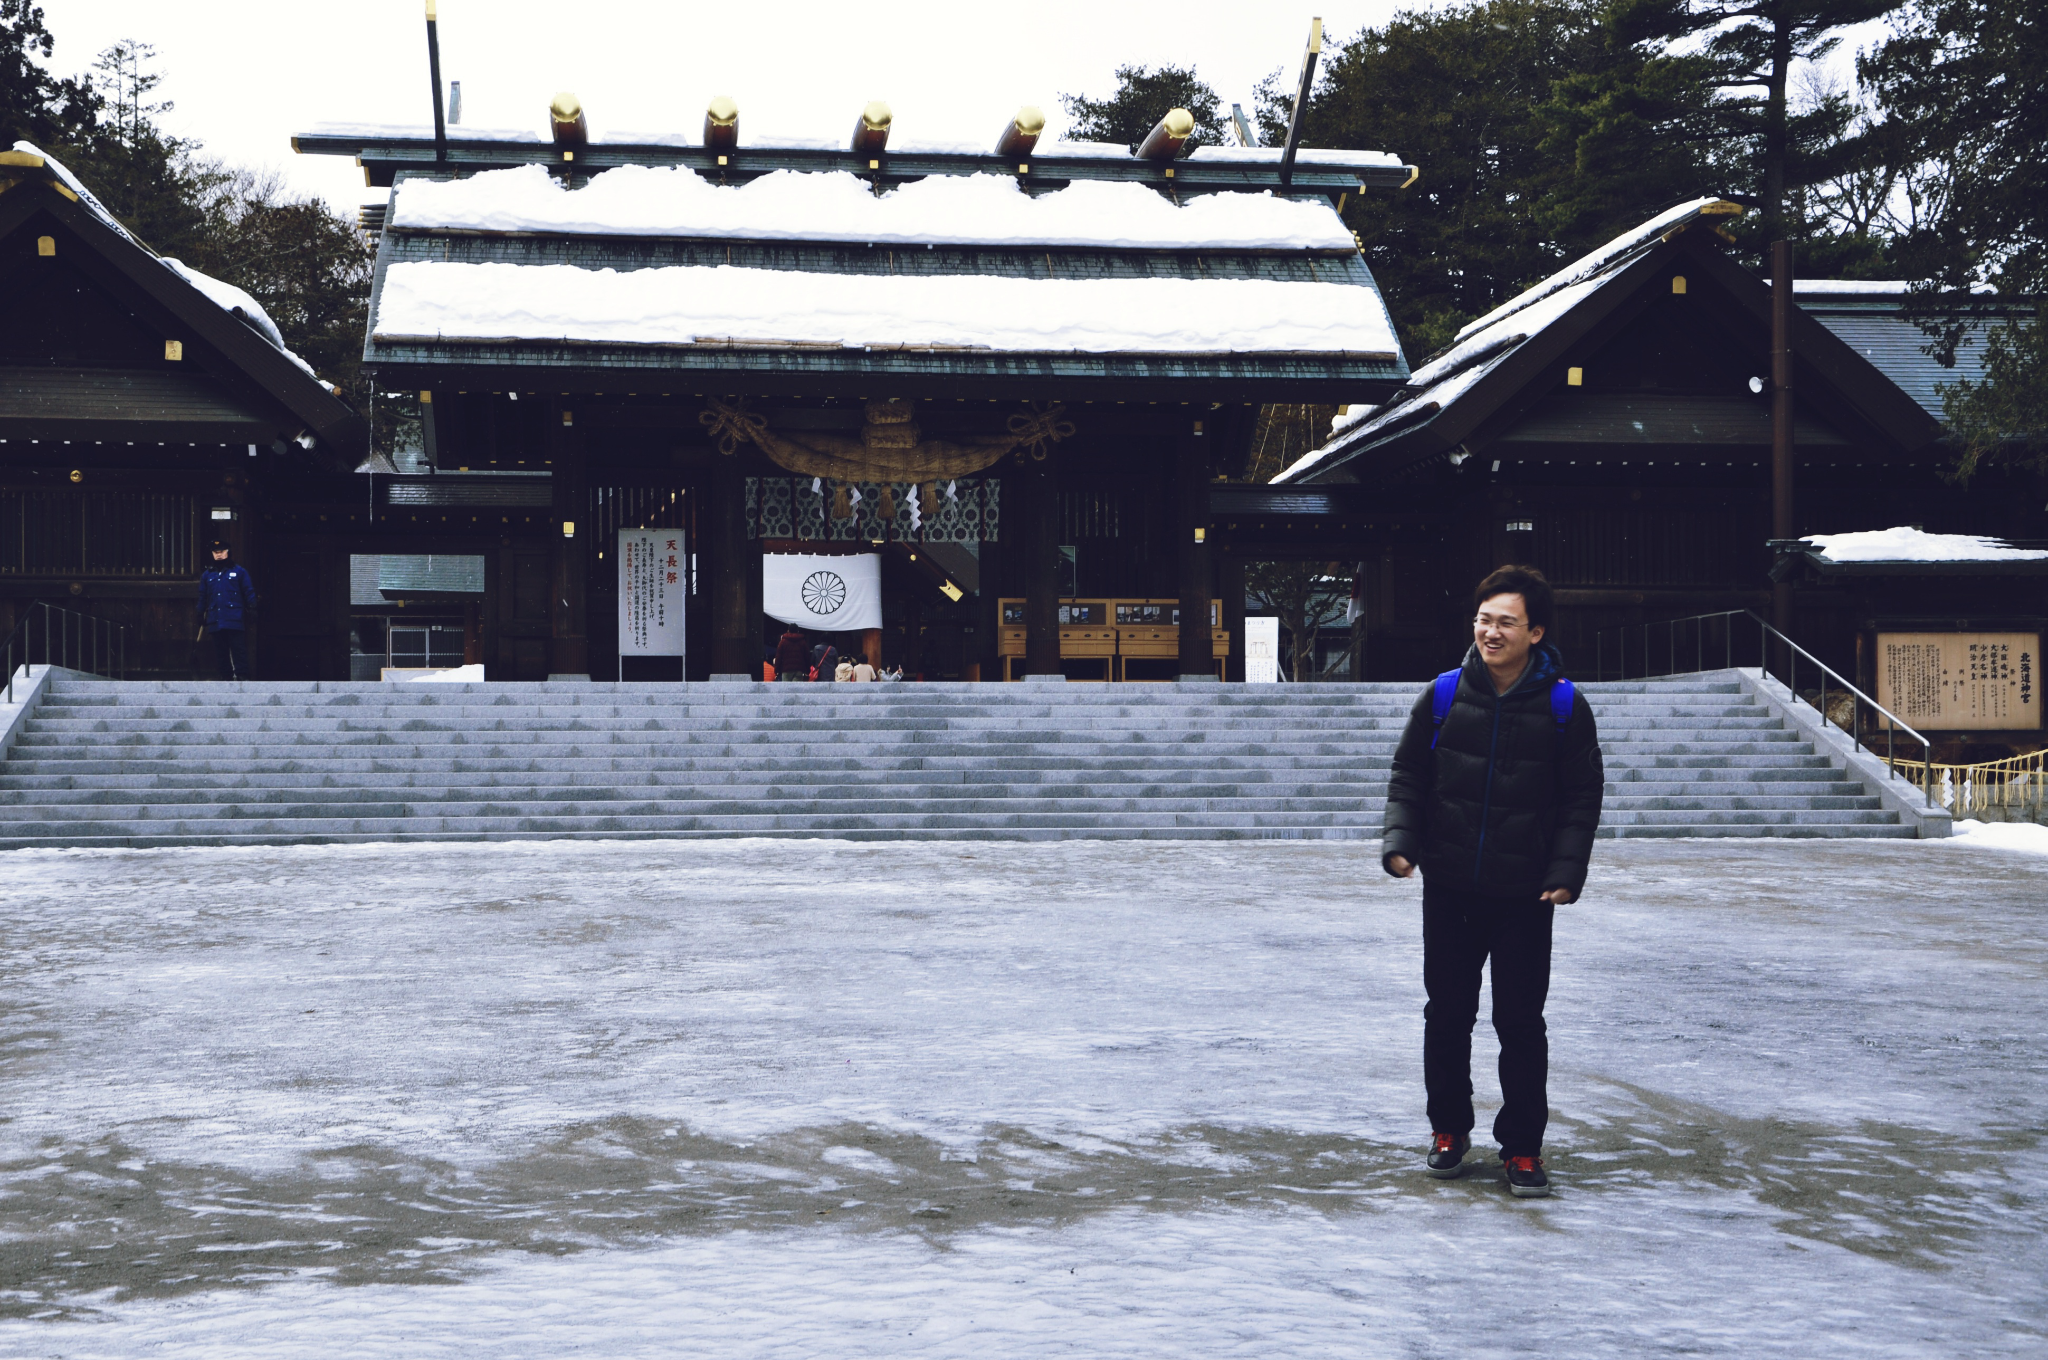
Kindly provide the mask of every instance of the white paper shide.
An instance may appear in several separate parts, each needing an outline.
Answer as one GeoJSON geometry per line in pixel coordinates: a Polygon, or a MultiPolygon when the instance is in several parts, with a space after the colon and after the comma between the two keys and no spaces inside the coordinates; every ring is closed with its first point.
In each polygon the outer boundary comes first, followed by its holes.
{"type": "Polygon", "coordinates": [[[879,556],[872,554],[850,555],[770,554],[763,557],[764,610],[773,618],[795,627],[830,632],[863,631],[882,627],[879,556]]]}
{"type": "Polygon", "coordinates": [[[623,529],[618,532],[618,623],[621,655],[682,657],[685,653],[685,601],[688,581],[682,529],[623,529]]]}

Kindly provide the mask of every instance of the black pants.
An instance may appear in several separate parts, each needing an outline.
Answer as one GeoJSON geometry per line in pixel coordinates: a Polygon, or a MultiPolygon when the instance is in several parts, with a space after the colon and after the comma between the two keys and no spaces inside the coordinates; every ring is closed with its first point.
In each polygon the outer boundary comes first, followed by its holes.
{"type": "Polygon", "coordinates": [[[251,679],[248,643],[245,630],[239,628],[229,629],[215,629],[213,633],[219,664],[224,678],[235,680],[251,679]]]}
{"type": "Polygon", "coordinates": [[[1493,1128],[1503,1156],[1539,1155],[1547,1122],[1547,1034],[1543,1013],[1549,982],[1554,908],[1538,898],[1504,899],[1435,886],[1425,878],[1423,904],[1425,1008],[1424,1059],[1429,1118],[1433,1132],[1468,1135],[1474,1125],[1471,1074],[1472,1034],[1477,1016],[1482,968],[1491,960],[1492,1021],[1500,1043],[1499,1078],[1504,1099],[1493,1128]]]}

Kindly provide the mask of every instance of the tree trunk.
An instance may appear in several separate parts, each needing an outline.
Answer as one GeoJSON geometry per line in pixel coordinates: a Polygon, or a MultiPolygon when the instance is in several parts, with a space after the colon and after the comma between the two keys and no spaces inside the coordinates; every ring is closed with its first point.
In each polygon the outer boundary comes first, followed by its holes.
{"type": "Polygon", "coordinates": [[[1766,96],[1762,206],[1764,238],[1766,242],[1791,238],[1785,220],[1786,183],[1789,154],[1788,109],[1788,89],[1790,68],[1793,60],[1793,40],[1791,15],[1781,12],[1774,20],[1769,77],[1766,96]]]}

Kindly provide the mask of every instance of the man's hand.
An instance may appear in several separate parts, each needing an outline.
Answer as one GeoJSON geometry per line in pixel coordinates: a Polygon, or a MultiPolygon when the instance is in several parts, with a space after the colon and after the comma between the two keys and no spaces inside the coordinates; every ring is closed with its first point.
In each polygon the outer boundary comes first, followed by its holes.
{"type": "Polygon", "coordinates": [[[1575,894],[1571,889],[1557,888],[1546,891],[1539,896],[1541,900],[1556,907],[1570,904],[1575,898],[1575,894]]]}
{"type": "Polygon", "coordinates": [[[1406,878],[1412,876],[1415,871],[1415,865],[1405,857],[1397,853],[1388,857],[1386,861],[1386,866],[1393,875],[1400,878],[1406,878]]]}

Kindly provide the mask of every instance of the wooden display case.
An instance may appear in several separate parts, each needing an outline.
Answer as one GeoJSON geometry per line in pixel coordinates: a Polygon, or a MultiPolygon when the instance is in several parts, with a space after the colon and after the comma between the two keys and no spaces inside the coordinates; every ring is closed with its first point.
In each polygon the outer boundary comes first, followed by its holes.
{"type": "MultiPolygon", "coordinates": [[[[1142,671],[1161,661],[1177,661],[1179,654],[1178,599],[1063,599],[1059,606],[1060,660],[1101,662],[1100,680],[1133,681],[1128,662],[1139,661],[1141,673],[1135,680],[1172,678],[1165,675],[1144,676],[1142,671]]],[[[1013,680],[1027,649],[1023,598],[999,599],[1000,619],[996,651],[1002,661],[1004,681],[1013,680]]],[[[1220,601],[1210,601],[1212,652],[1220,680],[1229,651],[1229,633],[1220,626],[1220,601]]]]}

